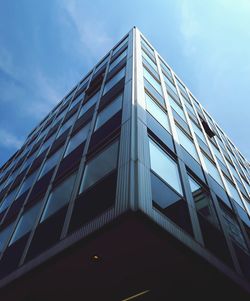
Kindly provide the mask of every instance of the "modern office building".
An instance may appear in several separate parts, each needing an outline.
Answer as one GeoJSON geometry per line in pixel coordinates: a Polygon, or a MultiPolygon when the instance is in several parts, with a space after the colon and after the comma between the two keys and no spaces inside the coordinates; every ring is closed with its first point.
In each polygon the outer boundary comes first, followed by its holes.
{"type": "Polygon", "coordinates": [[[28,136],[23,146],[1,167],[0,175],[0,300],[6,301],[21,300],[164,300],[179,300],[184,297],[198,299],[230,297],[240,300],[249,300],[250,262],[249,258],[250,238],[250,164],[185,85],[137,28],[133,28],[62,100],[28,136]]]}

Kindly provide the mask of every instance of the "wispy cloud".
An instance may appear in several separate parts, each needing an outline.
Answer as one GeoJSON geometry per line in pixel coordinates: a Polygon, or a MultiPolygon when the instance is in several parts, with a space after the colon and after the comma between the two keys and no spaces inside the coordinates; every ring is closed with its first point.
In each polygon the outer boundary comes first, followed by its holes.
{"type": "Polygon", "coordinates": [[[30,95],[27,101],[28,105],[26,109],[26,113],[32,116],[37,119],[42,118],[60,101],[61,97],[62,99],[63,87],[59,90],[56,86],[56,79],[53,80],[47,77],[44,73],[40,71],[36,71],[34,74],[34,90],[36,91],[35,95],[30,95]]]}
{"type": "Polygon", "coordinates": [[[25,70],[20,70],[19,65],[14,63],[11,53],[7,51],[4,47],[0,47],[0,70],[2,74],[6,74],[5,79],[2,76],[0,84],[1,90],[0,103],[4,104],[11,103],[15,103],[17,109],[19,105],[21,109],[17,113],[21,116],[28,116],[35,120],[44,117],[60,99],[65,91],[63,85],[58,86],[57,78],[51,78],[41,70],[38,65],[30,66],[25,70]]]}
{"type": "MultiPolygon", "coordinates": [[[[82,55],[84,51],[87,51],[89,57],[92,57],[92,59],[96,59],[103,55],[111,48],[114,43],[113,38],[106,33],[108,32],[107,27],[106,20],[100,17],[100,13],[98,16],[92,12],[92,10],[87,8],[87,3],[79,1],[74,0],[70,1],[61,1],[59,2],[62,9],[65,13],[65,22],[67,22],[74,28],[73,32],[78,34],[76,41],[72,41],[72,47],[75,43],[75,50],[82,55]]],[[[95,4],[93,7],[95,8],[95,4]]]]}
{"type": "Polygon", "coordinates": [[[23,140],[16,136],[12,133],[6,130],[2,129],[0,129],[0,143],[3,147],[8,148],[19,148],[23,142],[23,140]]]}
{"type": "Polygon", "coordinates": [[[201,32],[201,25],[199,22],[194,10],[192,8],[189,1],[185,0],[183,0],[182,2],[181,0],[180,11],[180,15],[181,19],[180,26],[180,31],[182,35],[184,44],[183,46],[184,52],[186,55],[190,55],[195,53],[196,49],[196,45],[194,42],[195,39],[200,36],[201,32]]]}

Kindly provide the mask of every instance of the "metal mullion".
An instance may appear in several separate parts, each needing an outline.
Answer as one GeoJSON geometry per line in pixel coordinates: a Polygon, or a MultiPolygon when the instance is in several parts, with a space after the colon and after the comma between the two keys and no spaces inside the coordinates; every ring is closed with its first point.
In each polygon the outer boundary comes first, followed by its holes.
{"type": "MultiPolygon", "coordinates": [[[[94,131],[94,128],[97,115],[98,111],[99,103],[102,96],[103,91],[108,72],[109,67],[112,54],[112,49],[107,57],[109,57],[107,63],[104,76],[97,101],[94,106],[95,106],[94,114],[93,114],[90,126],[83,153],[82,158],[80,162],[78,171],[76,176],[75,185],[71,198],[69,203],[67,212],[60,238],[61,239],[65,238],[67,235],[68,230],[71,218],[73,211],[76,198],[77,198],[78,192],[82,177],[86,162],[86,157],[90,141],[91,138],[94,131]]],[[[95,72],[95,68],[99,65],[97,64],[94,69],[87,88],[88,88],[95,72]]]]}

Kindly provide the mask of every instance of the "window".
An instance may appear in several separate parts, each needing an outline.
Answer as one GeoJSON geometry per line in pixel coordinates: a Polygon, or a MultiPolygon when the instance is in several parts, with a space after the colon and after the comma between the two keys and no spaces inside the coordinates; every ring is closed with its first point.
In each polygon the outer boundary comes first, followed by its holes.
{"type": "Polygon", "coordinates": [[[184,85],[175,77],[175,78],[177,82],[178,86],[185,95],[187,96],[187,93],[184,85]]]}
{"type": "Polygon", "coordinates": [[[16,228],[11,240],[9,244],[10,245],[31,231],[35,222],[40,209],[42,204],[41,200],[40,202],[39,202],[35,205],[25,212],[24,212],[19,221],[16,228]]]}
{"type": "Polygon", "coordinates": [[[188,176],[188,179],[193,197],[196,209],[198,213],[198,214],[199,219],[200,217],[204,218],[208,221],[214,225],[219,228],[219,224],[212,201],[209,195],[203,187],[195,181],[192,177],[188,176]]]}
{"type": "Polygon", "coordinates": [[[89,80],[89,76],[88,76],[84,79],[83,79],[78,88],[79,91],[89,80]]]}
{"type": "Polygon", "coordinates": [[[145,79],[153,86],[160,95],[162,95],[162,93],[161,84],[150,74],[146,68],[143,68],[143,71],[145,79]]]}
{"type": "Polygon", "coordinates": [[[127,55],[127,50],[124,51],[111,63],[109,67],[109,71],[110,71],[120,63],[127,55]]]}
{"type": "Polygon", "coordinates": [[[126,37],[113,51],[113,55],[119,51],[128,41],[128,37],[126,37]]]}
{"type": "Polygon", "coordinates": [[[83,94],[81,94],[77,96],[72,102],[69,108],[69,110],[70,110],[83,99],[83,94]]]}
{"type": "Polygon", "coordinates": [[[50,157],[46,160],[43,166],[39,176],[38,179],[39,179],[55,166],[58,162],[62,152],[63,148],[62,146],[61,148],[50,157]]]}
{"type": "Polygon", "coordinates": [[[161,60],[161,66],[163,71],[171,77],[172,77],[172,75],[169,67],[166,66],[165,63],[164,64],[161,60]]]}
{"type": "Polygon", "coordinates": [[[43,145],[41,147],[38,153],[39,156],[43,151],[44,151],[51,145],[55,138],[55,134],[53,134],[49,139],[45,141],[43,145]]]}
{"type": "Polygon", "coordinates": [[[144,48],[148,51],[150,52],[148,53],[151,53],[154,57],[154,51],[152,47],[151,49],[151,46],[143,39],[141,39],[141,43],[144,48]]]}
{"type": "Polygon", "coordinates": [[[56,123],[57,124],[60,120],[61,121],[63,117],[66,112],[66,108],[60,113],[59,114],[55,119],[52,124],[53,127],[56,123]]]}
{"type": "MultiPolygon", "coordinates": [[[[7,187],[12,181],[13,183],[13,181],[16,177],[17,173],[18,175],[19,169],[15,170],[8,178],[8,179],[5,184],[4,187],[7,187]]],[[[0,189],[1,191],[1,187],[0,189]]]]}
{"type": "Polygon", "coordinates": [[[38,170],[37,170],[34,172],[29,176],[25,179],[18,193],[17,197],[19,197],[21,195],[31,187],[36,177],[38,170]]]}
{"type": "Polygon", "coordinates": [[[99,180],[108,174],[115,169],[117,165],[118,151],[118,141],[117,141],[112,144],[106,148],[87,163],[84,172],[82,180],[80,189],[80,193],[84,191],[88,188],[93,185],[99,180]]]}
{"type": "Polygon", "coordinates": [[[175,161],[164,151],[154,142],[150,139],[149,140],[150,155],[151,165],[151,169],[157,174],[167,183],[173,188],[181,195],[183,195],[181,183],[179,174],[178,167],[175,161]]]}
{"type": "Polygon", "coordinates": [[[121,94],[114,99],[116,100],[114,100],[101,111],[98,114],[95,127],[95,131],[103,125],[108,120],[120,110],[121,110],[122,106],[122,94],[121,94]]]}
{"type": "MultiPolygon", "coordinates": [[[[45,129],[43,129],[39,136],[37,140],[39,141],[44,137],[46,136],[50,128],[49,126],[45,129]]],[[[28,152],[31,148],[32,145],[29,145],[26,150],[28,152]]]]}
{"type": "Polygon", "coordinates": [[[9,225],[0,232],[0,253],[2,252],[5,246],[6,242],[8,239],[13,229],[14,223],[12,223],[9,225]]]}
{"type": "Polygon", "coordinates": [[[206,144],[207,144],[205,137],[200,128],[191,120],[192,127],[196,135],[206,144]]]}
{"type": "Polygon", "coordinates": [[[70,92],[66,97],[63,102],[64,103],[65,103],[71,99],[75,91],[75,89],[72,89],[74,90],[70,92]]]}
{"type": "Polygon", "coordinates": [[[146,93],[145,94],[146,104],[147,110],[164,128],[168,131],[170,132],[170,128],[167,114],[160,108],[150,96],[146,93]]]}
{"type": "Polygon", "coordinates": [[[177,132],[180,144],[182,145],[193,158],[199,162],[199,160],[196,149],[193,143],[182,130],[178,127],[176,127],[177,132]]]}
{"type": "Polygon", "coordinates": [[[0,209],[0,213],[1,213],[13,203],[17,190],[17,188],[16,188],[10,192],[4,199],[1,204],[0,209]]]}
{"type": "Polygon", "coordinates": [[[103,94],[105,94],[116,84],[125,76],[125,67],[123,68],[117,73],[105,84],[103,94]]]}
{"type": "Polygon", "coordinates": [[[224,220],[224,224],[226,227],[230,237],[234,242],[242,247],[246,250],[248,249],[246,245],[246,243],[236,218],[235,217],[233,212],[227,207],[222,204],[224,203],[219,202],[222,213],[223,218],[224,220]]]}
{"type": "Polygon", "coordinates": [[[192,106],[187,100],[185,97],[182,97],[182,98],[189,113],[191,113],[191,116],[196,114],[195,113],[195,112],[192,106]]]}
{"type": "Polygon", "coordinates": [[[76,117],[76,113],[66,121],[61,127],[57,135],[57,138],[61,136],[65,131],[71,127],[74,122],[74,121],[76,117]]]}
{"type": "Polygon", "coordinates": [[[49,196],[43,213],[41,218],[40,223],[47,219],[49,217],[54,214],[62,208],[69,203],[72,191],[73,191],[74,183],[76,174],[74,173],[60,184],[52,190],[52,191],[49,196]]]}
{"type": "Polygon", "coordinates": [[[108,57],[107,57],[101,62],[100,63],[97,67],[96,66],[95,73],[99,70],[107,63],[108,59],[108,57]]]}
{"type": "Polygon", "coordinates": [[[78,119],[79,118],[85,113],[97,102],[99,95],[99,91],[95,94],[89,99],[87,101],[82,107],[80,111],[79,115],[78,119]]]}
{"type": "Polygon", "coordinates": [[[227,188],[228,188],[229,193],[230,197],[234,199],[236,203],[237,202],[243,209],[244,207],[244,206],[241,199],[239,194],[236,188],[232,185],[230,181],[229,181],[225,178],[227,188]]]}
{"type": "Polygon", "coordinates": [[[165,84],[166,82],[167,88],[167,89],[173,91],[177,96],[177,91],[175,86],[173,82],[163,73],[165,84]]]}
{"type": "Polygon", "coordinates": [[[235,169],[232,165],[232,164],[228,162],[228,165],[230,170],[234,176],[236,180],[238,180],[241,184],[241,180],[235,169]]]}
{"type": "Polygon", "coordinates": [[[170,95],[168,95],[168,98],[170,102],[170,104],[172,108],[173,109],[179,114],[184,121],[186,121],[186,118],[182,108],[180,107],[170,95]]]}
{"type": "Polygon", "coordinates": [[[86,125],[81,129],[73,136],[70,139],[64,155],[64,157],[65,157],[78,147],[78,146],[86,140],[88,133],[90,125],[90,123],[89,123],[86,125]]]}
{"type": "Polygon", "coordinates": [[[223,157],[222,156],[219,150],[220,149],[216,149],[218,148],[214,146],[213,143],[210,143],[210,145],[216,157],[223,163],[224,163],[223,157]]]}
{"type": "Polygon", "coordinates": [[[207,168],[208,172],[214,179],[218,183],[223,187],[223,184],[219,173],[215,165],[203,154],[203,158],[205,162],[205,164],[207,168]]]}
{"type": "Polygon", "coordinates": [[[158,69],[156,64],[150,56],[143,50],[142,51],[142,56],[151,67],[157,72],[158,72],[158,69]]]}

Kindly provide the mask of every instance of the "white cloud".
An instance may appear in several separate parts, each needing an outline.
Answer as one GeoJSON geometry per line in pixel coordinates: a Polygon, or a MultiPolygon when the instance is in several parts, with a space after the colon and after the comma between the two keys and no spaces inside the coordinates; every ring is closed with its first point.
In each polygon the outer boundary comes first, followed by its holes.
{"type": "Polygon", "coordinates": [[[0,129],[0,144],[7,148],[19,148],[22,144],[23,142],[24,141],[10,132],[6,130],[2,129],[0,129]]]}
{"type": "Polygon", "coordinates": [[[180,15],[181,19],[180,26],[180,30],[184,43],[183,47],[184,51],[185,54],[188,55],[193,54],[196,50],[196,45],[194,42],[195,39],[200,36],[201,32],[201,25],[198,21],[197,15],[196,15],[194,10],[192,8],[189,1],[183,0],[182,2],[181,0],[180,11],[180,15]]]}
{"type": "Polygon", "coordinates": [[[74,27],[74,34],[76,31],[78,36],[75,41],[72,41],[71,47],[75,45],[75,49],[78,53],[83,54],[87,49],[88,56],[94,59],[100,58],[100,56],[105,54],[114,44],[114,40],[107,33],[107,25],[104,18],[100,18],[100,15],[96,16],[91,10],[86,7],[87,3],[79,1],[72,0],[70,1],[60,1],[59,3],[62,9],[65,13],[64,25],[67,26],[70,24],[74,27]]]}
{"type": "Polygon", "coordinates": [[[11,54],[2,46],[0,46],[0,69],[1,69],[9,75],[13,76],[17,75],[16,74],[11,54]]]}

